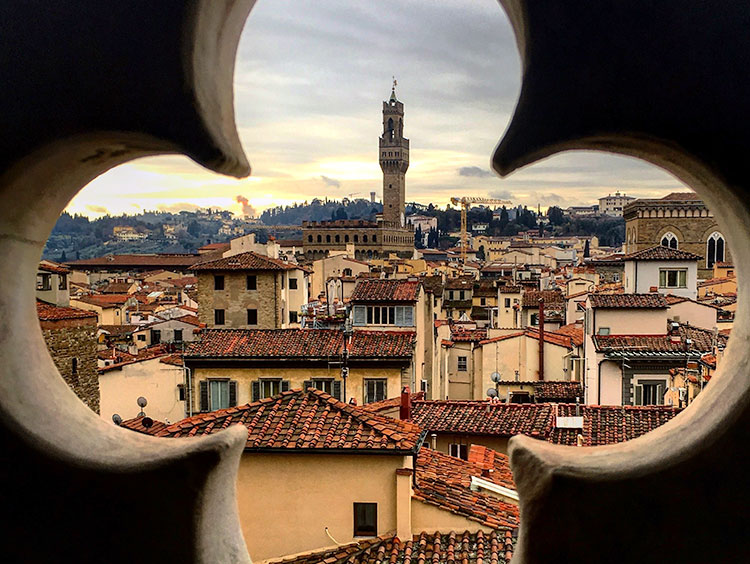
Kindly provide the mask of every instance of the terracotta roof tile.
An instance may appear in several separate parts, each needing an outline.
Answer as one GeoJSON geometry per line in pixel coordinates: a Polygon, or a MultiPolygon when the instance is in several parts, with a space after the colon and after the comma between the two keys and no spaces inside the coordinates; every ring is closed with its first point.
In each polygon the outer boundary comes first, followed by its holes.
{"type": "Polygon", "coordinates": [[[667,308],[669,304],[663,294],[653,293],[647,294],[590,294],[589,299],[592,308],[598,308],[627,309],[636,308],[667,308]]]}
{"type": "MultiPolygon", "coordinates": [[[[582,430],[565,428],[553,428],[547,440],[554,443],[572,446],[577,445],[577,436],[580,432],[583,437],[583,446],[601,446],[619,443],[636,438],[661,426],[680,413],[681,409],[664,406],[580,406],[578,411],[583,417],[584,425],[582,430]]],[[[562,404],[556,407],[558,416],[576,416],[576,406],[571,404],[562,404]]]]}
{"type": "Polygon", "coordinates": [[[143,434],[152,435],[156,435],[166,429],[167,425],[166,423],[143,416],[141,416],[131,419],[122,421],[119,426],[143,434]],[[143,425],[145,419],[149,426],[143,425]]]}
{"type": "Polygon", "coordinates": [[[522,300],[522,305],[525,307],[538,307],[540,299],[543,299],[545,303],[545,308],[557,305],[564,308],[565,299],[561,291],[557,290],[531,290],[523,293],[522,300]]]}
{"type": "Polygon", "coordinates": [[[41,261],[38,266],[38,270],[46,272],[54,273],[59,274],[66,274],[70,273],[70,269],[66,266],[61,264],[50,261],[41,261]]]}
{"type": "Polygon", "coordinates": [[[87,304],[105,308],[110,307],[122,306],[129,300],[134,298],[134,296],[126,294],[95,294],[91,295],[86,295],[70,299],[73,301],[79,301],[87,304]]]}
{"type": "Polygon", "coordinates": [[[297,266],[278,259],[275,259],[250,251],[226,257],[193,264],[192,271],[218,271],[241,270],[292,270],[297,268],[297,266]]]}
{"type": "Polygon", "coordinates": [[[485,474],[481,466],[423,447],[418,456],[416,467],[416,487],[413,492],[413,498],[459,515],[493,528],[516,528],[519,522],[519,510],[517,505],[504,501],[493,495],[479,491],[471,491],[471,477],[476,476],[515,490],[513,481],[500,483],[502,478],[491,473],[485,474]]]}
{"type": "Polygon", "coordinates": [[[375,279],[363,278],[358,281],[351,297],[351,302],[366,302],[373,301],[396,302],[413,302],[418,300],[420,285],[419,281],[400,279],[375,279]]]}
{"type": "Polygon", "coordinates": [[[534,392],[534,398],[537,403],[557,402],[562,403],[575,403],[577,397],[583,400],[583,390],[580,382],[552,381],[533,382],[534,392]]]}
{"type": "MultiPolygon", "coordinates": [[[[333,329],[281,329],[261,330],[239,329],[207,329],[202,332],[200,340],[189,344],[185,354],[186,358],[326,358],[339,356],[343,350],[343,336],[341,331],[333,329]]],[[[409,358],[413,355],[414,332],[356,331],[352,336],[349,345],[350,358],[409,358]]]]}
{"type": "Polygon", "coordinates": [[[682,250],[674,249],[664,246],[659,245],[635,252],[627,254],[622,257],[624,261],[631,261],[635,260],[642,261],[658,260],[671,261],[690,261],[703,259],[701,256],[688,252],[682,250]]]}
{"type": "Polygon", "coordinates": [[[509,564],[512,557],[514,542],[512,531],[502,531],[480,532],[421,533],[406,541],[402,541],[396,537],[383,537],[361,540],[334,548],[311,552],[293,557],[269,561],[270,564],[426,564],[509,564]]]}
{"type": "Polygon", "coordinates": [[[38,319],[41,321],[56,321],[72,319],[84,319],[91,318],[96,320],[97,316],[95,312],[68,307],[63,307],[48,303],[38,299],[36,301],[38,319]]]}
{"type": "Polygon", "coordinates": [[[552,412],[549,405],[520,404],[502,404],[483,401],[419,400],[412,402],[412,421],[430,432],[448,432],[487,435],[512,436],[518,434],[524,434],[534,437],[545,437],[552,422],[552,412]]]}
{"type": "Polygon", "coordinates": [[[247,450],[281,450],[288,451],[293,449],[346,451],[353,450],[361,451],[372,450],[406,453],[415,452],[422,439],[422,430],[415,424],[378,415],[341,402],[319,390],[310,389],[284,392],[277,396],[252,403],[199,415],[177,422],[154,434],[163,437],[181,437],[211,434],[234,424],[241,424],[248,428],[247,450]]]}
{"type": "Polygon", "coordinates": [[[197,254],[123,254],[121,255],[107,255],[100,257],[65,262],[70,267],[77,268],[94,267],[139,268],[150,267],[173,268],[185,269],[204,257],[197,254]]]}
{"type": "Polygon", "coordinates": [[[577,346],[583,345],[584,339],[583,327],[581,323],[572,323],[560,327],[554,332],[561,334],[569,336],[574,344],[577,346]]]}

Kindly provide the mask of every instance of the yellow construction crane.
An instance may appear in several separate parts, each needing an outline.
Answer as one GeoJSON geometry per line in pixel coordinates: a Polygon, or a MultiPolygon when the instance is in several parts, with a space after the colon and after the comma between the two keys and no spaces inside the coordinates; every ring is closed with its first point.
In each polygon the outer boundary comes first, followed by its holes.
{"type": "Polygon", "coordinates": [[[468,210],[471,206],[476,204],[499,205],[511,205],[512,201],[480,197],[465,197],[460,198],[456,197],[451,197],[451,204],[461,206],[461,253],[462,265],[466,264],[466,252],[468,243],[467,224],[467,214],[468,210]]]}

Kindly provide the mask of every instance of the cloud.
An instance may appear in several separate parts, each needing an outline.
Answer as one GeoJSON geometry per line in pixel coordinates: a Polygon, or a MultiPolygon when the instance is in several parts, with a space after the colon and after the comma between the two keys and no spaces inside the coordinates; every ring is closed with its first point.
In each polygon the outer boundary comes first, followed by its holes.
{"type": "Polygon", "coordinates": [[[96,205],[90,205],[90,204],[85,206],[87,210],[88,210],[94,213],[103,214],[108,214],[109,212],[107,208],[102,206],[96,205]]]}
{"type": "Polygon", "coordinates": [[[514,199],[513,194],[508,190],[494,190],[489,193],[491,198],[499,199],[510,200],[514,199]]]}
{"type": "Polygon", "coordinates": [[[457,172],[459,176],[470,177],[477,177],[484,178],[494,176],[489,170],[483,169],[477,166],[467,166],[459,168],[457,172]]]}
{"type": "Polygon", "coordinates": [[[555,193],[535,192],[531,192],[529,199],[543,205],[557,205],[561,204],[565,202],[564,198],[555,193]]]}
{"type": "Polygon", "coordinates": [[[157,209],[164,212],[177,213],[181,211],[189,211],[193,212],[202,208],[198,205],[186,202],[179,202],[181,203],[167,204],[161,204],[157,205],[157,209]]]}
{"type": "Polygon", "coordinates": [[[242,205],[243,211],[243,215],[250,217],[256,217],[257,213],[256,209],[250,204],[247,198],[241,195],[237,195],[235,198],[236,201],[242,205]]]}
{"type": "Polygon", "coordinates": [[[321,179],[325,184],[328,187],[340,188],[341,184],[342,183],[338,180],[324,175],[321,175],[321,179]]]}

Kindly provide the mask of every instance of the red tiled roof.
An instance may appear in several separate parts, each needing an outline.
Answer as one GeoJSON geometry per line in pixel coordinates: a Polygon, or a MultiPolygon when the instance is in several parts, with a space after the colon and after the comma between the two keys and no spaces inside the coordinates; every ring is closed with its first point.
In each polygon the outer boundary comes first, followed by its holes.
{"type": "Polygon", "coordinates": [[[203,257],[197,254],[125,254],[121,255],[107,255],[100,257],[70,261],[66,263],[69,267],[85,267],[89,266],[98,267],[109,267],[132,268],[155,267],[170,268],[168,267],[186,268],[192,265],[203,257]]]}
{"type": "Polygon", "coordinates": [[[201,327],[202,325],[197,316],[189,314],[187,314],[179,317],[173,318],[176,321],[180,321],[197,327],[201,327]]]}
{"type": "MultiPolygon", "coordinates": [[[[261,330],[239,329],[209,329],[202,332],[201,339],[190,344],[184,354],[189,358],[324,358],[338,356],[343,352],[343,336],[341,331],[333,329],[281,329],[261,330]]],[[[355,331],[349,344],[349,353],[351,358],[407,358],[412,356],[415,332],[355,331]]]]}
{"type": "MultiPolygon", "coordinates": [[[[419,453],[416,466],[416,487],[413,492],[413,498],[459,515],[493,528],[516,528],[519,522],[519,510],[517,505],[504,501],[493,495],[479,491],[471,491],[471,477],[476,476],[495,482],[491,473],[487,476],[483,476],[483,468],[472,463],[423,447],[419,453]]],[[[499,485],[509,487],[507,483],[499,485]]]]}
{"type": "Polygon", "coordinates": [[[105,308],[110,307],[114,307],[123,305],[130,299],[134,297],[127,294],[95,294],[93,295],[86,295],[70,299],[73,301],[80,301],[80,302],[105,308]]]}
{"type": "Polygon", "coordinates": [[[350,300],[353,302],[361,301],[368,302],[380,301],[387,302],[413,302],[418,299],[419,293],[420,283],[417,281],[401,279],[371,279],[366,278],[358,280],[350,300]]]}
{"type": "Polygon", "coordinates": [[[581,323],[572,323],[560,327],[554,332],[561,334],[566,335],[571,338],[572,342],[577,346],[582,346],[584,339],[583,327],[581,323]]]}
{"type": "Polygon", "coordinates": [[[192,268],[193,271],[220,271],[243,270],[292,270],[297,268],[297,266],[278,259],[275,259],[250,251],[226,257],[197,263],[192,268]]]}
{"type": "Polygon", "coordinates": [[[119,426],[134,431],[144,434],[155,435],[163,431],[167,427],[166,423],[148,418],[145,416],[140,416],[132,419],[122,421],[119,426]],[[153,423],[147,427],[143,425],[144,419],[146,419],[153,423]]]}
{"type": "Polygon", "coordinates": [[[126,356],[121,354],[122,361],[108,366],[97,369],[100,375],[114,370],[120,369],[124,366],[154,359],[165,356],[169,353],[166,344],[158,344],[139,350],[135,356],[129,354],[126,356]]]}
{"type": "Polygon", "coordinates": [[[474,285],[474,276],[460,276],[458,277],[447,278],[445,282],[445,289],[454,289],[452,290],[461,289],[467,289],[471,290],[474,285]]]}
{"type": "Polygon", "coordinates": [[[330,549],[315,551],[293,557],[269,561],[269,564],[422,564],[428,563],[433,564],[509,564],[512,557],[513,547],[512,531],[503,531],[480,532],[421,533],[406,541],[402,541],[396,537],[379,537],[357,541],[330,549]]]}
{"type": "MultiPolygon", "coordinates": [[[[125,324],[127,325],[99,325],[98,329],[107,333],[112,336],[124,336],[137,330],[141,327],[138,325],[125,324]]],[[[89,312],[94,315],[94,312],[89,312]]]]}
{"type": "MultiPolygon", "coordinates": [[[[374,402],[361,406],[362,410],[378,413],[400,407],[401,403],[401,396],[396,396],[396,397],[374,402]]],[[[424,393],[422,391],[411,394],[411,401],[424,399],[424,393]]]]}
{"type": "Polygon", "coordinates": [[[487,329],[465,329],[458,325],[454,325],[451,329],[451,340],[457,342],[470,342],[481,341],[487,338],[487,329]]]}
{"type": "Polygon", "coordinates": [[[385,451],[402,454],[415,452],[421,443],[423,432],[418,426],[412,423],[378,415],[341,402],[323,392],[311,388],[306,391],[294,390],[249,404],[198,415],[175,423],[155,434],[161,437],[188,437],[212,434],[235,424],[241,424],[248,428],[247,450],[277,450],[288,451],[300,449],[308,451],[385,451]]]}
{"type": "MultiPolygon", "coordinates": [[[[583,429],[553,428],[547,440],[554,443],[572,446],[576,446],[578,433],[583,434],[583,446],[601,446],[619,443],[636,438],[661,426],[680,413],[681,409],[664,406],[580,406],[578,412],[583,416],[584,424],[583,429]]],[[[571,404],[560,404],[557,408],[559,416],[576,416],[576,406],[571,404]]]]}
{"type": "Polygon", "coordinates": [[[622,257],[624,261],[631,261],[635,260],[644,261],[656,260],[673,261],[690,261],[703,259],[701,256],[688,252],[682,250],[674,249],[664,246],[659,245],[635,252],[627,254],[622,257]]]}
{"type": "Polygon", "coordinates": [[[666,201],[700,201],[700,196],[694,192],[675,192],[667,195],[661,198],[661,200],[666,201]]]}
{"type": "Polygon", "coordinates": [[[545,303],[545,308],[553,306],[555,304],[563,308],[565,301],[563,294],[558,290],[531,290],[523,293],[522,300],[522,306],[527,307],[538,307],[540,299],[543,299],[545,303]]]}
{"type": "Polygon", "coordinates": [[[97,316],[95,312],[82,310],[74,308],[57,306],[38,299],[36,301],[38,319],[41,321],[55,321],[73,319],[81,319],[92,318],[96,320],[97,316]]]}
{"type": "Polygon", "coordinates": [[[106,294],[127,294],[129,289],[134,285],[132,283],[122,282],[110,282],[104,287],[99,291],[106,294]]]}
{"type": "Polygon", "coordinates": [[[662,294],[656,293],[651,293],[647,294],[590,294],[589,299],[592,308],[598,308],[629,309],[632,308],[667,308],[669,305],[666,299],[662,294]]]}
{"type": "Polygon", "coordinates": [[[54,273],[59,274],[67,274],[71,271],[67,266],[57,263],[50,261],[41,261],[38,266],[38,270],[46,272],[54,273]]]}
{"type": "Polygon", "coordinates": [[[551,423],[552,413],[549,405],[519,404],[495,404],[485,401],[419,400],[412,402],[412,421],[428,431],[461,433],[483,435],[512,436],[518,434],[524,434],[534,437],[545,437],[551,423]]]}
{"type": "Polygon", "coordinates": [[[575,403],[577,397],[583,400],[583,390],[580,382],[554,381],[541,381],[533,383],[534,391],[534,398],[537,403],[557,402],[566,403],[575,403]]]}
{"type": "MultiPolygon", "coordinates": [[[[539,331],[535,328],[526,328],[526,329],[519,331],[502,335],[481,341],[480,345],[495,343],[510,339],[524,336],[539,340],[539,331]]],[[[557,334],[551,331],[545,331],[544,336],[545,343],[561,346],[571,349],[573,348],[571,336],[557,334]]]]}

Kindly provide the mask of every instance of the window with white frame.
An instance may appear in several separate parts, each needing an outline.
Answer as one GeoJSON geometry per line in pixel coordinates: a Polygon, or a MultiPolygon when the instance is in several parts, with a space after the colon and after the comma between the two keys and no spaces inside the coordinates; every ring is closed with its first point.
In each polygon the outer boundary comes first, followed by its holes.
{"type": "Polygon", "coordinates": [[[707,241],[706,264],[707,268],[712,268],[716,262],[724,262],[725,258],[725,240],[722,234],[718,232],[713,232],[709,237],[707,241]]]}
{"type": "Polygon", "coordinates": [[[659,274],[659,288],[687,288],[687,269],[660,269],[659,274]]]}
{"type": "Polygon", "coordinates": [[[200,411],[213,411],[236,406],[237,402],[237,382],[226,379],[210,379],[199,382],[199,391],[200,411]]]}
{"type": "Polygon", "coordinates": [[[633,404],[645,406],[648,405],[663,405],[665,385],[665,381],[649,381],[639,381],[634,387],[634,399],[633,404]]]}
{"type": "Polygon", "coordinates": [[[37,274],[37,280],[36,289],[39,291],[49,291],[52,289],[51,280],[51,274],[45,273],[37,274]]]}
{"type": "Polygon", "coordinates": [[[454,457],[459,458],[463,460],[468,460],[468,445],[464,444],[455,444],[449,444],[449,454],[454,457]]]}
{"type": "Polygon", "coordinates": [[[290,382],[287,380],[283,380],[280,378],[261,378],[261,379],[253,381],[251,385],[252,390],[252,401],[257,401],[266,398],[270,398],[290,389],[290,382]]]}

